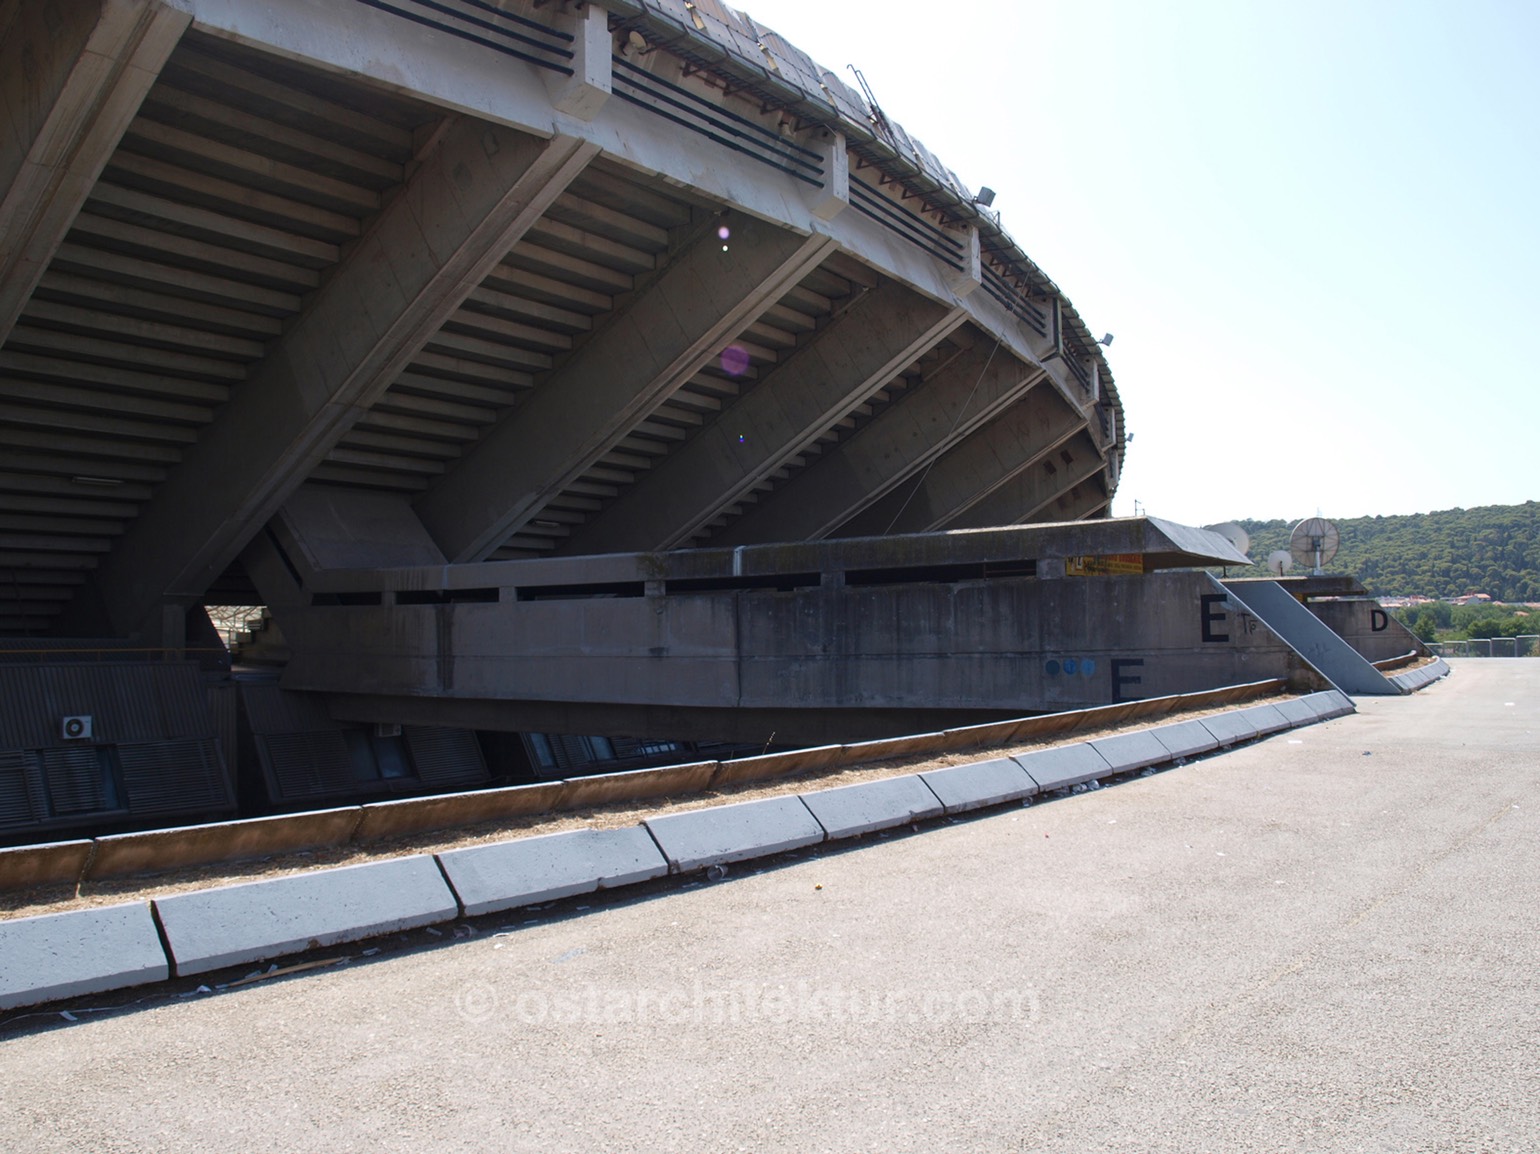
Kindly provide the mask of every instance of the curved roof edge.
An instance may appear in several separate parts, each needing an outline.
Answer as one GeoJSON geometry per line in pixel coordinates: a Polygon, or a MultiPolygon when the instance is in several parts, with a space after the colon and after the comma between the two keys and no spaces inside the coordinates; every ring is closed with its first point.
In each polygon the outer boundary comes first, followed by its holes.
{"type": "Polygon", "coordinates": [[[715,0],[602,0],[602,6],[625,27],[644,33],[653,45],[754,95],[767,105],[795,112],[801,122],[843,132],[852,151],[904,186],[906,192],[929,208],[978,228],[984,257],[1004,266],[1020,292],[1060,302],[1069,353],[1096,362],[1104,403],[1114,414],[1111,445],[1118,455],[1116,470],[1119,474],[1126,458],[1127,435],[1123,405],[1101,346],[1066,296],[999,223],[999,218],[974,202],[974,193],[931,152],[832,72],[749,15],[715,0]]]}

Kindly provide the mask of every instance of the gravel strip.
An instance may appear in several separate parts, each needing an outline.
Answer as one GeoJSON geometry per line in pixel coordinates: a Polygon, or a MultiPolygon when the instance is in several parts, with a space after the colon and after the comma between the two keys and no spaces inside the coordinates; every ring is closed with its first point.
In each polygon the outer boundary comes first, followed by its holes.
{"type": "Polygon", "coordinates": [[[716,805],[854,784],[1055,746],[1085,742],[1119,732],[1148,728],[1280,700],[1293,695],[1281,694],[1223,707],[1190,709],[1152,718],[1135,719],[1126,724],[998,747],[979,747],[963,752],[884,759],[859,766],[809,771],[774,781],[713,789],[692,795],[506,819],[451,830],[393,838],[360,845],[293,853],[241,862],[189,867],[148,877],[87,881],[79,887],[57,885],[0,893],[0,920],[150,899],[229,884],[273,878],[323,868],[500,842],[520,837],[585,828],[611,829],[638,824],[646,818],[716,805]]]}

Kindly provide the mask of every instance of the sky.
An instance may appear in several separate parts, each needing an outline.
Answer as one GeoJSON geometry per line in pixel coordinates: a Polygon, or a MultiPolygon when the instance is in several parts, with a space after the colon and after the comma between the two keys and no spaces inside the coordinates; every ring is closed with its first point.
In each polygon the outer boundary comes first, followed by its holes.
{"type": "Polygon", "coordinates": [[[1142,512],[1193,525],[1230,520],[1406,514],[1540,499],[1540,390],[1534,369],[1540,314],[1540,4],[1525,0],[1294,0],[1264,4],[1236,0],[745,0],[735,5],[856,86],[847,64],[861,68],[885,114],[923,142],[970,187],[991,186],[1004,228],[1066,294],[1094,334],[1114,334],[1106,353],[1133,437],[1113,513],[1142,512]]]}

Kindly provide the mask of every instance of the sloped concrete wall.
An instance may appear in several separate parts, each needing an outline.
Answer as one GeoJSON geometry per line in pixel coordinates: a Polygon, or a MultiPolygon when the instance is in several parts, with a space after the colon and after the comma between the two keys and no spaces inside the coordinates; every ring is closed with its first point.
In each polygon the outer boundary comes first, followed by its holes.
{"type": "Polygon", "coordinates": [[[1368,661],[1375,662],[1414,653],[1427,655],[1427,647],[1376,601],[1368,598],[1310,601],[1306,607],[1368,661]]]}

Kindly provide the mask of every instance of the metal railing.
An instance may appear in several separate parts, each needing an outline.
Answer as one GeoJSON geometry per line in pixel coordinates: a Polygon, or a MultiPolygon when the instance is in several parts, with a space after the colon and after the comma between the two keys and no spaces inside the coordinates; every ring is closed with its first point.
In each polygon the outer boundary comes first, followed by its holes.
{"type": "Polygon", "coordinates": [[[1540,635],[1520,635],[1515,637],[1504,637],[1428,643],[1428,649],[1439,657],[1540,657],[1540,635]]]}

